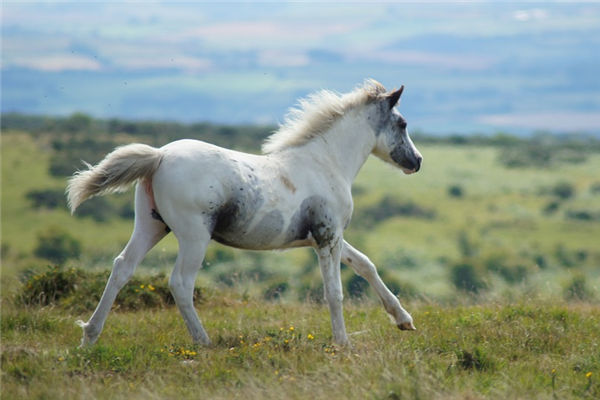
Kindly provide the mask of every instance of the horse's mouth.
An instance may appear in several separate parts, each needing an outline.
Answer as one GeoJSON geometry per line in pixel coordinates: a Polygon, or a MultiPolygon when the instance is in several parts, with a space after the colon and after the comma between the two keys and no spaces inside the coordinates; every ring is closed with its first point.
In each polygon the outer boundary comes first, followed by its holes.
{"type": "Polygon", "coordinates": [[[408,175],[413,174],[417,172],[417,169],[408,169],[403,167],[401,168],[404,173],[408,175]]]}

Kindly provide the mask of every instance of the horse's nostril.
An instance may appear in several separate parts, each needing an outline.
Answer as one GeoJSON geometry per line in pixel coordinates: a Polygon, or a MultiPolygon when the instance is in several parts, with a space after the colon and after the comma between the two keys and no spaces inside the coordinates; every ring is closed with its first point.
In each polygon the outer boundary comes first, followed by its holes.
{"type": "Polygon", "coordinates": [[[420,169],[423,158],[420,156],[416,158],[416,163],[415,172],[419,171],[420,169]]]}

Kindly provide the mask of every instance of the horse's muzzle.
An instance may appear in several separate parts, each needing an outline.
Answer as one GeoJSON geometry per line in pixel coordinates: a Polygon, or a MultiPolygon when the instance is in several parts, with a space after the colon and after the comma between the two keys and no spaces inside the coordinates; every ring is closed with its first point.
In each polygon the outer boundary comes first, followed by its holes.
{"type": "Polygon", "coordinates": [[[402,169],[405,174],[412,174],[418,172],[420,169],[423,158],[422,156],[418,156],[413,160],[411,160],[407,162],[405,161],[401,166],[402,169]]]}

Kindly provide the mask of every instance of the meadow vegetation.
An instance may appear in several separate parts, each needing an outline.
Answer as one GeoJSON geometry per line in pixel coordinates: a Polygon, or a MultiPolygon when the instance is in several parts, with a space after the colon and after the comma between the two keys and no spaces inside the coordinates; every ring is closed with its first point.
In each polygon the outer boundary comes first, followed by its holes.
{"type": "Polygon", "coordinates": [[[359,398],[597,398],[600,394],[600,293],[600,141],[591,137],[537,135],[526,139],[507,135],[431,137],[422,134],[412,135],[425,160],[422,171],[409,177],[375,159],[368,160],[354,186],[355,213],[345,238],[372,258],[389,288],[401,298],[414,317],[418,332],[406,333],[395,330],[365,282],[342,264],[346,318],[353,348],[332,347],[328,311],[322,303],[322,285],[314,254],[308,249],[268,253],[235,250],[211,243],[196,284],[195,303],[215,345],[207,349],[192,345],[166,285],[178,248],[171,234],[152,250],[119,296],[98,345],[78,350],[81,331],[73,321],[88,318],[103,290],[112,261],[130,237],[133,214],[133,192],[89,200],[71,217],[63,196],[66,178],[86,162],[95,163],[117,145],[138,141],[158,146],[185,136],[255,153],[272,128],[222,126],[95,119],[80,113],[63,119],[9,114],[2,117],[2,278],[1,282],[2,398],[359,398]]]}

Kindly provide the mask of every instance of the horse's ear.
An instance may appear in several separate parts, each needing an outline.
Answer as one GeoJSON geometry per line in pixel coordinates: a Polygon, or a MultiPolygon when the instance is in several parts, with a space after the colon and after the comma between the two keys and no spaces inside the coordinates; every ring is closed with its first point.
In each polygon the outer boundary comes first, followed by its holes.
{"type": "Polygon", "coordinates": [[[404,89],[404,85],[402,85],[399,89],[390,93],[385,95],[386,99],[386,101],[390,109],[394,107],[397,104],[404,89]]]}

